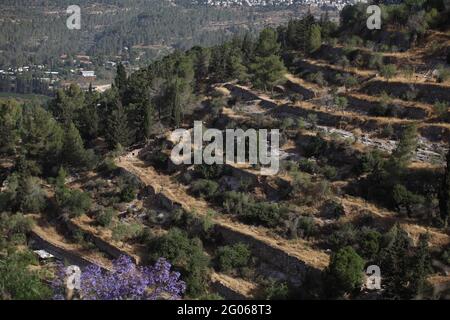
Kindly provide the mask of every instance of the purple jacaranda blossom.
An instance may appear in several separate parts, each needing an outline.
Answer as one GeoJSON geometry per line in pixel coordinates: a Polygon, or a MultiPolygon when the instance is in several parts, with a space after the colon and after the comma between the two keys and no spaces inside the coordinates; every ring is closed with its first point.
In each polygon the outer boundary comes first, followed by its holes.
{"type": "MultiPolygon", "coordinates": [[[[158,259],[154,266],[138,266],[128,257],[123,255],[114,261],[112,270],[108,271],[102,270],[98,265],[90,265],[85,268],[81,274],[80,283],[79,297],[84,300],[146,300],[169,299],[180,299],[186,288],[185,283],[180,280],[180,274],[171,270],[171,264],[163,258],[158,259]]],[[[54,299],[64,299],[65,283],[65,268],[61,265],[53,282],[53,287],[55,291],[54,299]]]]}

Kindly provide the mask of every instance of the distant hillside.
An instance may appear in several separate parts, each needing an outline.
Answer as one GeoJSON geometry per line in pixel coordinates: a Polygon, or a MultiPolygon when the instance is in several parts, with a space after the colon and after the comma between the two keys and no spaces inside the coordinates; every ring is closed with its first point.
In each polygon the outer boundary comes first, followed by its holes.
{"type": "Polygon", "coordinates": [[[19,66],[30,63],[54,64],[61,54],[87,54],[101,57],[105,56],[112,57],[123,54],[123,49],[127,46],[125,60],[147,61],[158,56],[164,51],[176,49],[186,49],[196,45],[208,46],[222,42],[233,35],[247,31],[254,32],[268,24],[277,25],[303,13],[301,8],[290,9],[242,8],[219,8],[201,5],[192,5],[190,1],[128,0],[83,0],[76,3],[81,7],[82,23],[82,30],[67,30],[66,25],[67,16],[66,7],[74,3],[64,0],[38,1],[8,1],[2,1],[2,9],[0,15],[0,26],[3,31],[0,36],[0,67],[11,66],[19,66]]]}

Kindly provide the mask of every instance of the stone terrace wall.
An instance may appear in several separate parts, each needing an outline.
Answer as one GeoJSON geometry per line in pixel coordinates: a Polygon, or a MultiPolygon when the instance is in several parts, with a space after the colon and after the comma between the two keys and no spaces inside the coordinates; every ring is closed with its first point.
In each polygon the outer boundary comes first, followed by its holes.
{"type": "MultiPolygon", "coordinates": [[[[398,105],[394,104],[390,104],[386,107],[396,110],[397,115],[392,115],[393,117],[415,119],[425,119],[428,115],[427,111],[421,108],[417,107],[405,107],[398,105]]],[[[365,114],[370,114],[370,109],[377,107],[379,103],[357,98],[352,96],[345,96],[348,100],[349,104],[347,109],[360,113],[365,114]]]]}
{"type": "Polygon", "coordinates": [[[287,89],[299,94],[301,94],[305,100],[307,100],[312,99],[316,97],[316,95],[314,91],[307,88],[299,84],[288,80],[285,85],[287,89]]]}
{"type": "Polygon", "coordinates": [[[256,239],[251,236],[233,230],[221,225],[215,225],[215,230],[222,236],[224,241],[232,244],[242,242],[249,245],[252,251],[252,253],[260,259],[286,274],[289,278],[293,278],[297,282],[303,278],[307,274],[310,276],[318,276],[321,274],[321,270],[308,265],[303,261],[298,258],[291,255],[282,250],[272,246],[271,245],[256,239]]]}
{"type": "Polygon", "coordinates": [[[97,236],[88,231],[81,228],[76,224],[72,221],[68,220],[67,223],[67,227],[72,231],[80,231],[86,234],[90,239],[97,247],[100,250],[106,253],[112,257],[117,258],[123,255],[130,257],[135,264],[139,262],[137,258],[131,255],[125,251],[109,243],[97,236]]]}
{"type": "Polygon", "coordinates": [[[254,93],[250,90],[247,89],[243,87],[237,86],[233,84],[226,84],[225,86],[229,91],[230,89],[230,93],[233,97],[237,97],[246,101],[260,100],[260,105],[265,108],[273,108],[277,106],[277,104],[272,101],[263,98],[254,93]]]}
{"type": "MultiPolygon", "coordinates": [[[[219,235],[221,235],[224,240],[229,243],[243,242],[248,244],[252,249],[253,254],[268,263],[272,265],[281,271],[288,274],[292,277],[295,277],[297,280],[308,271],[312,274],[319,274],[320,270],[307,265],[305,262],[296,257],[290,255],[281,249],[274,247],[269,244],[254,238],[251,236],[231,229],[222,225],[216,224],[215,229],[219,235]]],[[[155,193],[155,189],[150,186],[146,186],[146,192],[150,195],[154,195],[160,202],[165,203],[167,208],[182,208],[182,205],[174,200],[164,192],[155,193]]]]}
{"type": "MultiPolygon", "coordinates": [[[[316,114],[318,118],[318,124],[326,126],[335,127],[337,123],[341,122],[351,126],[356,127],[368,132],[374,132],[380,130],[380,122],[375,119],[362,119],[343,115],[331,114],[324,111],[305,109],[288,105],[282,105],[273,111],[274,116],[279,117],[283,117],[289,115],[293,115],[305,118],[310,114],[316,114]]],[[[426,138],[432,142],[449,141],[450,137],[450,129],[440,126],[434,125],[430,123],[420,127],[419,130],[420,135],[426,138]]],[[[403,125],[400,123],[393,123],[392,126],[394,130],[394,134],[398,136],[403,131],[403,125]]]]}
{"type": "Polygon", "coordinates": [[[243,295],[218,281],[213,281],[211,284],[212,289],[218,293],[221,296],[227,300],[244,300],[248,299],[243,295]]]}
{"type": "Polygon", "coordinates": [[[450,88],[430,83],[422,83],[412,84],[397,82],[389,82],[378,80],[374,80],[366,84],[361,90],[363,92],[369,94],[379,94],[384,91],[391,95],[401,98],[403,98],[407,92],[413,91],[417,91],[417,98],[422,101],[432,104],[437,101],[445,101],[450,102],[450,88]]]}
{"type": "Polygon", "coordinates": [[[89,259],[84,258],[80,255],[76,254],[58,246],[48,241],[33,231],[31,231],[30,234],[31,239],[34,241],[36,249],[37,248],[43,249],[50,253],[60,260],[65,260],[71,264],[77,265],[81,268],[94,264],[100,266],[101,268],[106,270],[107,268],[89,259]]]}

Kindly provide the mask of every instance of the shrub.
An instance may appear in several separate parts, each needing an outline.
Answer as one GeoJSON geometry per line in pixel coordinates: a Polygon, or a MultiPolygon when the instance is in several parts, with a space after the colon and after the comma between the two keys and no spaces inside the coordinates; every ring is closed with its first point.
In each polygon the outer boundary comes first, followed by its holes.
{"type": "Polygon", "coordinates": [[[406,67],[402,69],[402,73],[404,76],[406,78],[410,80],[412,79],[414,75],[415,69],[413,66],[406,66],[406,67]]]}
{"type": "Polygon", "coordinates": [[[284,207],[276,203],[259,202],[257,203],[251,203],[244,211],[240,218],[246,222],[259,225],[263,225],[272,228],[278,226],[281,222],[284,217],[287,213],[287,209],[284,207]]]}
{"type": "Polygon", "coordinates": [[[394,203],[398,211],[400,211],[404,208],[406,211],[408,216],[411,216],[413,211],[413,207],[419,205],[423,204],[425,200],[423,196],[414,193],[410,191],[404,186],[400,184],[396,184],[393,189],[393,193],[392,194],[394,203]]]}
{"type": "Polygon", "coordinates": [[[225,192],[225,193],[223,197],[223,206],[226,212],[232,214],[239,214],[237,215],[243,214],[245,207],[246,209],[250,202],[249,196],[243,193],[232,191],[228,191],[230,192],[225,192]]]}
{"type": "Polygon", "coordinates": [[[341,58],[338,63],[341,67],[345,69],[349,67],[350,66],[350,62],[347,57],[346,58],[345,56],[341,58]]]}
{"type": "Polygon", "coordinates": [[[362,156],[361,155],[359,160],[360,162],[360,172],[363,173],[369,173],[373,174],[374,173],[381,172],[383,169],[385,162],[381,152],[377,149],[376,149],[366,153],[365,152],[362,156]]]}
{"type": "Polygon", "coordinates": [[[39,212],[44,209],[46,204],[45,193],[40,186],[38,179],[33,177],[29,177],[24,179],[20,185],[18,192],[18,196],[20,200],[20,209],[25,212],[35,212],[33,213],[39,212]]]}
{"type": "Polygon", "coordinates": [[[392,125],[390,124],[388,124],[382,128],[381,132],[381,136],[387,138],[391,138],[394,133],[394,129],[392,125]]]}
{"type": "Polygon", "coordinates": [[[126,241],[131,240],[137,238],[142,235],[144,228],[142,224],[138,223],[127,223],[121,222],[119,223],[113,227],[112,232],[112,239],[116,241],[126,241]]]}
{"type": "Polygon", "coordinates": [[[218,190],[219,186],[217,182],[210,180],[203,179],[199,179],[199,180],[194,181],[191,186],[191,190],[193,194],[203,197],[208,199],[213,197],[216,193],[218,190]]]}
{"type": "Polygon", "coordinates": [[[450,80],[450,69],[445,67],[441,65],[438,68],[438,70],[437,81],[441,83],[444,82],[446,82],[449,78],[450,80]]]}
{"type": "Polygon", "coordinates": [[[16,252],[0,257],[0,299],[3,300],[7,299],[20,300],[43,300],[51,298],[51,290],[40,278],[36,271],[31,271],[29,267],[32,264],[38,264],[32,252],[28,251],[16,251],[16,252]]]}
{"type": "Polygon", "coordinates": [[[393,77],[395,76],[397,70],[395,65],[393,64],[389,64],[382,66],[380,70],[381,75],[388,81],[393,77]]]}
{"type": "Polygon", "coordinates": [[[67,212],[71,216],[79,216],[87,211],[91,206],[91,200],[88,194],[76,189],[72,190],[66,189],[65,191],[57,195],[57,200],[60,208],[63,212],[67,212]]]}
{"type": "Polygon", "coordinates": [[[439,117],[443,117],[447,115],[448,113],[449,107],[448,103],[444,101],[440,102],[441,101],[436,101],[433,106],[434,111],[437,116],[439,117]]]}
{"type": "Polygon", "coordinates": [[[348,105],[348,101],[346,97],[340,96],[336,96],[334,100],[334,102],[337,108],[342,112],[344,112],[348,105]]]}
{"type": "Polygon", "coordinates": [[[329,181],[325,180],[312,181],[310,176],[302,172],[298,172],[294,174],[291,184],[292,187],[291,196],[298,199],[303,203],[307,204],[316,201],[320,201],[330,194],[330,190],[329,181]]]}
{"type": "Polygon", "coordinates": [[[355,251],[352,247],[347,246],[341,249],[336,253],[332,255],[331,260],[326,272],[327,276],[327,282],[331,295],[339,295],[346,292],[350,292],[361,285],[363,280],[363,275],[364,261],[355,251]]]}
{"type": "Polygon", "coordinates": [[[344,80],[344,84],[346,88],[350,88],[355,87],[358,83],[358,79],[352,76],[346,76],[344,80]]]}
{"type": "Polygon", "coordinates": [[[319,84],[317,85],[322,86],[326,85],[326,81],[325,81],[323,73],[319,71],[320,72],[314,73],[312,73],[307,76],[307,80],[314,83],[319,84]]]}
{"type": "Polygon", "coordinates": [[[281,125],[281,129],[284,130],[291,128],[294,124],[294,120],[293,119],[288,117],[289,118],[284,118],[281,125]]]}
{"type": "Polygon", "coordinates": [[[308,173],[313,174],[318,173],[320,170],[320,168],[318,164],[314,161],[307,159],[302,159],[298,161],[300,170],[308,173]]]}
{"type": "Polygon", "coordinates": [[[16,214],[0,213],[0,234],[2,235],[0,238],[0,250],[11,245],[26,244],[26,234],[32,229],[33,221],[29,218],[24,216],[20,213],[16,214]]]}
{"type": "Polygon", "coordinates": [[[262,298],[266,300],[285,300],[289,298],[289,288],[286,282],[278,281],[277,281],[273,279],[269,279],[263,283],[263,294],[262,292],[263,297],[262,298]]]}
{"type": "Polygon", "coordinates": [[[222,165],[214,164],[212,165],[203,164],[199,165],[195,165],[195,171],[196,175],[200,178],[211,180],[214,179],[218,179],[226,173],[225,167],[222,165]]]}
{"type": "Polygon", "coordinates": [[[332,199],[325,202],[321,210],[326,216],[334,218],[338,218],[344,215],[345,215],[345,211],[344,207],[341,202],[337,201],[337,200],[332,199]]]}
{"type": "Polygon", "coordinates": [[[311,126],[312,130],[315,130],[317,126],[318,122],[318,118],[317,114],[313,113],[308,113],[306,118],[306,122],[308,122],[311,126]]]}
{"type": "Polygon", "coordinates": [[[359,236],[359,242],[360,252],[362,256],[370,260],[375,257],[378,253],[380,249],[381,235],[378,231],[367,228],[363,228],[359,236]]]}
{"type": "Polygon", "coordinates": [[[355,244],[357,242],[358,236],[358,231],[350,224],[344,224],[337,230],[332,233],[328,241],[332,248],[336,249],[337,250],[347,246],[351,246],[355,244]]]}
{"type": "Polygon", "coordinates": [[[448,249],[443,250],[440,257],[443,262],[448,265],[450,265],[450,248],[446,248],[448,249]]]}
{"type": "Polygon", "coordinates": [[[313,136],[315,137],[312,137],[310,142],[304,147],[304,152],[306,157],[311,157],[315,156],[316,157],[322,155],[327,149],[327,143],[325,140],[318,136],[313,136]]]}
{"type": "Polygon", "coordinates": [[[239,243],[231,246],[225,246],[218,248],[217,255],[216,257],[218,266],[220,271],[228,272],[233,269],[246,267],[248,265],[251,253],[247,244],[239,243]]]}
{"type": "Polygon", "coordinates": [[[123,202],[129,202],[135,199],[136,197],[136,193],[135,189],[131,186],[129,185],[127,185],[123,187],[120,193],[120,200],[123,202]]]}
{"type": "Polygon", "coordinates": [[[306,238],[308,238],[312,236],[317,232],[317,228],[312,217],[306,216],[301,216],[298,221],[298,225],[297,227],[300,232],[300,236],[306,238]]]}
{"type": "Polygon", "coordinates": [[[275,203],[261,202],[255,202],[251,200],[247,194],[232,191],[224,193],[223,201],[223,205],[227,213],[231,213],[238,214],[240,219],[248,223],[264,225],[268,227],[275,227],[279,225],[284,216],[287,212],[286,208],[275,203]]]}
{"type": "Polygon", "coordinates": [[[417,90],[413,89],[411,90],[409,90],[405,93],[404,98],[408,101],[412,101],[416,99],[418,95],[418,94],[417,90]]]}
{"type": "Polygon", "coordinates": [[[105,173],[109,173],[112,172],[117,169],[117,165],[116,165],[113,157],[107,156],[100,164],[98,170],[105,173]]]}
{"type": "Polygon", "coordinates": [[[374,116],[386,116],[387,112],[387,106],[381,103],[380,103],[375,106],[370,108],[369,113],[369,115],[374,116]]]}
{"type": "Polygon", "coordinates": [[[192,297],[197,297],[205,294],[209,277],[209,258],[205,255],[201,241],[197,238],[189,239],[186,233],[176,228],[171,228],[167,234],[159,238],[154,239],[149,243],[153,258],[163,257],[172,262],[174,266],[180,269],[187,286],[187,293],[192,297]]]}
{"type": "Polygon", "coordinates": [[[101,211],[96,217],[96,221],[102,226],[104,227],[108,227],[111,223],[115,215],[115,213],[114,209],[110,208],[106,208],[106,209],[101,211]]]}
{"type": "Polygon", "coordinates": [[[368,67],[371,69],[376,69],[380,70],[383,65],[383,57],[380,53],[376,53],[372,55],[371,56],[369,60],[368,67]]]}
{"type": "Polygon", "coordinates": [[[327,165],[326,165],[320,169],[321,173],[329,180],[336,178],[337,174],[337,171],[335,167],[327,165]]]}

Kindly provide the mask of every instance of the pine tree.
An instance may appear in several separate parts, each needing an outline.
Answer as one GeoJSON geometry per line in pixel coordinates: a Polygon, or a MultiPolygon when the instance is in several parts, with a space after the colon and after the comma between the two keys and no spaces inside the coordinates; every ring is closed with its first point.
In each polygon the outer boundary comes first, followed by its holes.
{"type": "Polygon", "coordinates": [[[242,53],[236,48],[234,48],[231,53],[228,57],[228,64],[227,62],[228,68],[228,74],[231,79],[236,79],[241,82],[245,82],[248,78],[247,68],[244,66],[242,57],[242,53]]]}
{"type": "Polygon", "coordinates": [[[334,296],[338,296],[344,293],[349,292],[362,285],[363,277],[364,259],[360,257],[352,247],[348,246],[339,250],[339,251],[332,255],[329,265],[326,272],[328,289],[330,290],[330,294],[334,296]]]}
{"type": "Polygon", "coordinates": [[[189,99],[190,93],[190,89],[187,83],[182,79],[176,77],[167,84],[165,90],[163,98],[159,103],[163,106],[163,117],[169,119],[171,123],[177,127],[180,125],[183,118],[184,112],[183,108],[184,108],[189,99]]]}
{"type": "Polygon", "coordinates": [[[414,255],[411,260],[413,272],[411,284],[411,290],[413,295],[419,295],[423,293],[425,284],[426,278],[432,271],[431,258],[428,242],[429,238],[429,234],[421,234],[419,237],[419,242],[414,255]]]}
{"type": "Polygon", "coordinates": [[[270,89],[271,91],[277,82],[281,81],[286,70],[283,63],[278,55],[277,55],[280,48],[277,38],[276,32],[270,28],[265,28],[260,34],[260,35],[255,52],[256,53],[255,62],[250,66],[253,73],[252,83],[257,87],[265,90],[270,89]]]}
{"type": "Polygon", "coordinates": [[[153,127],[155,119],[154,118],[155,111],[152,104],[148,102],[145,106],[144,111],[143,134],[145,139],[147,139],[150,137],[153,127]]]}
{"type": "Polygon", "coordinates": [[[83,141],[76,126],[71,122],[67,126],[65,131],[63,148],[62,152],[62,156],[63,162],[74,167],[84,167],[86,164],[87,156],[83,141]]]}
{"type": "Polygon", "coordinates": [[[386,234],[387,244],[380,254],[381,265],[380,266],[383,273],[384,282],[386,287],[386,295],[393,298],[401,298],[410,297],[408,286],[410,274],[408,274],[410,263],[410,259],[409,254],[411,246],[411,240],[406,232],[397,224],[386,234]]]}
{"type": "Polygon", "coordinates": [[[122,105],[118,100],[116,107],[112,111],[107,121],[106,138],[108,143],[111,148],[113,148],[118,144],[126,147],[130,144],[131,140],[131,132],[128,125],[127,115],[122,105]]]}
{"type": "Polygon", "coordinates": [[[261,31],[256,47],[255,54],[259,57],[268,57],[275,54],[278,54],[280,49],[280,45],[277,41],[277,34],[275,30],[271,28],[266,28],[261,31]]]}
{"type": "Polygon", "coordinates": [[[321,28],[318,24],[313,24],[309,32],[308,39],[308,46],[307,44],[308,49],[308,53],[312,53],[318,50],[321,46],[322,39],[321,38],[321,28]]]}
{"type": "Polygon", "coordinates": [[[33,170],[35,174],[37,170],[43,169],[46,170],[51,170],[60,160],[60,155],[63,145],[64,133],[61,127],[49,113],[40,107],[33,107],[25,110],[24,115],[23,128],[21,137],[22,141],[21,148],[26,155],[27,160],[33,163],[33,170]]]}
{"type": "Polygon", "coordinates": [[[195,50],[196,55],[194,68],[195,72],[195,82],[197,91],[202,91],[204,88],[204,83],[209,74],[208,72],[211,61],[211,50],[208,48],[204,48],[196,47],[192,49],[195,50]]]}
{"type": "Polygon", "coordinates": [[[243,52],[244,63],[249,63],[254,54],[255,46],[255,44],[252,35],[248,32],[246,32],[242,41],[241,48],[242,54],[243,52]]]}
{"type": "Polygon", "coordinates": [[[119,63],[117,66],[116,72],[116,76],[114,80],[114,84],[115,86],[118,90],[121,95],[125,92],[127,85],[127,76],[125,68],[122,63],[119,63]]]}
{"type": "Polygon", "coordinates": [[[14,101],[8,101],[5,103],[0,103],[0,152],[4,152],[8,153],[13,152],[18,144],[20,136],[22,114],[22,109],[20,105],[14,101]]]}
{"type": "Polygon", "coordinates": [[[417,127],[414,123],[406,126],[403,131],[401,135],[400,140],[397,146],[394,151],[393,151],[389,162],[392,170],[391,173],[393,173],[399,169],[404,169],[408,164],[414,154],[417,147],[418,141],[418,136],[417,127]]]}
{"type": "Polygon", "coordinates": [[[56,98],[52,102],[50,105],[50,109],[52,113],[56,120],[60,122],[65,124],[76,120],[77,114],[84,104],[85,97],[83,92],[78,85],[72,84],[69,88],[65,90],[59,89],[56,94],[56,98]]]}

